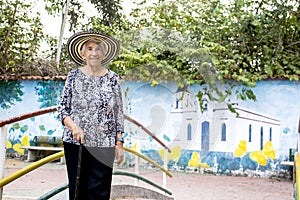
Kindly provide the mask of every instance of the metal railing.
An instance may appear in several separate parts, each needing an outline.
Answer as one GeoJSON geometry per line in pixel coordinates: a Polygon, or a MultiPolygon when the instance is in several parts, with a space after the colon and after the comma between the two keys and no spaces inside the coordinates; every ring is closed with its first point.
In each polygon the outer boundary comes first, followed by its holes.
{"type": "Polygon", "coordinates": [[[6,185],[24,175],[42,166],[43,165],[55,160],[63,156],[64,156],[64,151],[62,151],[57,153],[56,153],[41,159],[29,165],[6,177],[1,179],[0,182],[0,188],[2,188],[6,185]]]}
{"type": "MultiPolygon", "coordinates": [[[[57,106],[54,106],[37,111],[25,114],[18,116],[5,120],[0,121],[1,132],[0,135],[0,200],[2,200],[3,187],[7,184],[29,172],[47,163],[57,159],[64,156],[64,151],[59,152],[37,161],[5,178],[4,178],[4,173],[6,153],[6,148],[5,150],[6,145],[7,135],[7,125],[19,121],[29,118],[57,111],[57,106]]],[[[163,173],[163,187],[166,187],[166,175],[172,177],[172,174],[168,170],[142,154],[131,149],[124,147],[125,150],[135,155],[136,162],[136,166],[135,170],[136,180],[143,178],[138,178],[138,174],[139,172],[138,168],[139,164],[139,158],[142,158],[160,169],[163,173]]],[[[124,118],[132,123],[133,123],[143,130],[160,144],[164,147],[165,151],[164,155],[164,163],[166,163],[167,153],[166,151],[171,152],[171,150],[162,142],[146,128],[141,124],[127,115],[124,115],[124,118]]],[[[137,180],[135,185],[138,184],[137,180]]]]}

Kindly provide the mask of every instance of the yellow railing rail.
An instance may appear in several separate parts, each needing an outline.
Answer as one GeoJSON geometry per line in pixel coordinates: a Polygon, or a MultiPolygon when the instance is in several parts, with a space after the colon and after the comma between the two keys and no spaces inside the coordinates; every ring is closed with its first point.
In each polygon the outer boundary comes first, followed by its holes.
{"type": "Polygon", "coordinates": [[[46,164],[63,156],[64,156],[64,151],[62,151],[57,153],[56,153],[46,157],[31,164],[16,172],[0,180],[0,188],[1,188],[9,183],[26,174],[33,170],[34,170],[45,164],[46,164]]]}
{"type": "Polygon", "coordinates": [[[124,151],[125,150],[140,157],[141,158],[142,158],[148,162],[152,164],[158,168],[162,171],[166,173],[169,177],[173,177],[173,175],[166,169],[157,163],[146,156],[132,149],[130,149],[126,147],[124,147],[124,151]]]}
{"type": "Polygon", "coordinates": [[[300,153],[298,152],[297,151],[294,155],[295,163],[295,177],[296,175],[295,180],[296,180],[295,187],[296,187],[294,191],[297,194],[294,194],[295,198],[293,199],[297,200],[300,200],[300,194],[299,196],[300,192],[299,194],[300,190],[300,182],[299,184],[300,178],[300,153]]]}
{"type": "MultiPolygon", "coordinates": [[[[42,166],[42,165],[46,164],[63,156],[64,156],[64,151],[63,151],[56,153],[46,157],[31,164],[4,178],[0,180],[0,188],[1,188],[13,181],[30,172],[42,166]]],[[[160,169],[162,171],[166,173],[169,177],[173,177],[173,176],[168,170],[164,168],[160,165],[146,156],[134,150],[124,147],[124,151],[125,150],[129,152],[142,158],[152,164],[156,167],[160,169]]]]}
{"type": "Polygon", "coordinates": [[[300,167],[300,134],[300,117],[298,120],[298,128],[297,145],[297,149],[294,155],[294,164],[293,175],[294,184],[294,200],[300,200],[300,167]]]}

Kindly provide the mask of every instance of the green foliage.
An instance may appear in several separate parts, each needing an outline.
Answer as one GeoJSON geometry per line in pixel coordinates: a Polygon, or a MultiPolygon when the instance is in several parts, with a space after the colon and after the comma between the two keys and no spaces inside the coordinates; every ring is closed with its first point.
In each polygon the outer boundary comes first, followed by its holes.
{"type": "MultiPolygon", "coordinates": [[[[71,31],[76,27],[80,25],[80,21],[85,18],[84,12],[82,9],[82,2],[81,2],[77,0],[72,1],[70,0],[70,4],[68,9],[69,23],[70,24],[69,31],[71,31]]],[[[61,15],[63,19],[64,14],[62,13],[65,11],[67,4],[66,6],[67,1],[65,0],[61,1],[51,0],[44,0],[45,4],[45,9],[48,13],[49,14],[55,16],[59,16],[61,15]]]]}
{"type": "MultiPolygon", "coordinates": [[[[113,25],[121,24],[122,17],[122,13],[120,12],[122,9],[120,5],[120,0],[88,0],[84,3],[87,5],[88,4],[92,5],[95,9],[95,15],[91,18],[96,18],[103,26],[107,26],[111,27],[113,25]]],[[[85,5],[80,0],[74,0],[70,2],[68,10],[69,22],[70,26],[69,31],[73,32],[79,29],[87,24],[86,21],[90,21],[88,17],[90,11],[85,11],[84,8],[85,5]]],[[[45,8],[49,15],[57,16],[63,12],[66,8],[66,1],[47,0],[43,0],[46,3],[45,8]]]]}
{"type": "MultiPolygon", "coordinates": [[[[198,84],[202,86],[197,96],[201,98],[207,97],[214,101],[225,102],[230,106],[232,96],[237,99],[246,100],[257,100],[251,88],[256,86],[257,81],[268,78],[282,78],[298,81],[300,73],[299,39],[300,25],[300,9],[299,2],[292,0],[283,1],[279,0],[260,1],[254,0],[234,0],[223,3],[219,0],[159,0],[151,4],[145,1],[135,1],[136,7],[128,18],[123,15],[119,0],[100,1],[90,0],[84,2],[93,4],[98,13],[93,17],[86,17],[88,11],[83,10],[83,4],[80,0],[71,1],[69,12],[70,31],[93,29],[108,33],[119,39],[121,43],[121,51],[119,57],[109,67],[129,80],[148,81],[154,86],[162,82],[175,81],[179,87],[185,88],[189,85],[198,84]]],[[[57,39],[48,37],[42,33],[39,15],[33,18],[28,15],[30,5],[14,0],[1,1],[0,34],[1,38],[0,55],[0,64],[1,74],[13,74],[17,69],[20,75],[23,71],[18,69],[31,62],[28,74],[54,75],[65,74],[74,66],[69,60],[65,50],[62,51],[60,68],[56,69],[51,61],[38,59],[33,62],[37,55],[40,42],[44,39],[52,48],[49,55],[52,60],[56,52],[57,39]]],[[[45,8],[49,14],[56,15],[62,13],[65,8],[66,1],[44,0],[46,4],[45,8]]]]}
{"type": "MultiPolygon", "coordinates": [[[[192,1],[186,0],[177,1],[173,0],[161,0],[149,6],[141,6],[147,2],[143,1],[132,13],[133,23],[136,32],[142,32],[146,29],[156,28],[157,32],[153,31],[148,31],[152,38],[148,43],[134,39],[137,47],[124,55],[121,54],[122,63],[127,72],[131,70],[136,70],[139,66],[133,66],[128,58],[132,60],[132,55],[138,58],[150,53],[152,60],[146,61],[156,68],[157,58],[162,56],[165,51],[171,49],[172,59],[176,61],[172,63],[169,56],[163,59],[167,69],[169,65],[181,75],[178,84],[182,86],[194,84],[204,85],[204,89],[198,93],[199,98],[206,95],[212,100],[221,102],[227,101],[230,106],[230,98],[233,94],[237,99],[246,100],[257,100],[250,87],[256,87],[256,81],[271,77],[288,78],[292,80],[298,80],[300,66],[299,47],[299,39],[300,21],[299,4],[295,0],[280,2],[275,0],[259,2],[255,0],[246,1],[238,0],[223,5],[219,0],[208,1],[204,0],[196,0],[192,1]],[[171,32],[180,37],[174,39],[169,37],[171,32]],[[161,31],[167,35],[158,40],[155,36],[161,36],[161,31]],[[222,88],[225,82],[231,82],[228,88],[222,88]]],[[[151,77],[153,69],[144,67],[143,75],[144,79],[151,77]]],[[[160,81],[156,78],[157,82],[163,81],[167,78],[162,75],[160,81]]],[[[139,58],[133,61],[141,61],[139,58]]],[[[135,65],[144,64],[140,62],[135,65]]]]}
{"type": "Polygon", "coordinates": [[[39,50],[40,44],[44,35],[42,31],[42,25],[40,19],[39,12],[36,16],[30,17],[28,13],[30,13],[31,6],[27,4],[22,1],[12,0],[6,0],[0,2],[0,42],[0,65],[1,73],[13,73],[18,70],[18,67],[25,66],[34,61],[39,50]]]}
{"type": "MultiPolygon", "coordinates": [[[[57,50],[57,44],[58,38],[54,38],[42,32],[43,28],[40,19],[40,13],[36,13],[32,14],[32,5],[23,1],[13,0],[0,1],[1,12],[0,10],[0,40],[0,74],[15,75],[41,75],[41,76],[66,74],[74,65],[67,62],[68,58],[65,49],[63,49],[60,64],[62,65],[58,70],[56,66],[55,58],[57,50]],[[42,42],[45,42],[50,47],[48,51],[40,51],[42,42]]],[[[91,1],[99,12],[97,16],[94,16],[103,24],[108,24],[118,20],[120,24],[121,14],[118,12],[120,8],[120,4],[119,0],[101,1],[91,1]]],[[[69,24],[69,31],[75,31],[86,25],[81,22],[90,20],[86,16],[86,11],[84,11],[82,2],[77,0],[71,1],[68,14],[69,24]]],[[[49,15],[58,16],[66,9],[66,1],[44,0],[45,4],[45,10],[49,15]]]]}
{"type": "Polygon", "coordinates": [[[122,10],[121,6],[120,5],[120,0],[89,0],[96,8],[98,12],[98,15],[96,16],[100,21],[102,25],[111,27],[114,25],[121,24],[122,15],[120,11],[122,10]]]}

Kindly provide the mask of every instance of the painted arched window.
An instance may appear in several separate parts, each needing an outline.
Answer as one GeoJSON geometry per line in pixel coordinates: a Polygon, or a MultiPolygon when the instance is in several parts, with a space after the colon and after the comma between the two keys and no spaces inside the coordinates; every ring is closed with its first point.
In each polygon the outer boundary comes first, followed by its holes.
{"type": "Polygon", "coordinates": [[[176,102],[175,109],[178,109],[179,107],[179,100],[180,99],[176,98],[176,102]]]}
{"type": "Polygon", "coordinates": [[[191,124],[188,124],[187,129],[187,140],[192,140],[192,129],[191,124]]]}
{"type": "Polygon", "coordinates": [[[264,149],[263,148],[263,144],[264,146],[263,141],[264,143],[263,138],[263,127],[261,127],[260,134],[260,138],[261,136],[260,141],[260,150],[264,149]]]}
{"type": "Polygon", "coordinates": [[[226,141],[226,125],[224,122],[222,125],[221,141],[226,141]]]}
{"type": "Polygon", "coordinates": [[[248,142],[252,142],[252,125],[250,123],[249,128],[249,135],[248,142]]]}
{"type": "Polygon", "coordinates": [[[272,141],[272,127],[270,127],[269,132],[269,141],[272,141]]]}

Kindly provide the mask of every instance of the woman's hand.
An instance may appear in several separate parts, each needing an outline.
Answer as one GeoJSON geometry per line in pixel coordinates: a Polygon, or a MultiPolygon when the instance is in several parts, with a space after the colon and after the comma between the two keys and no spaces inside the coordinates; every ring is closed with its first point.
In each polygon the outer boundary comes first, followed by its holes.
{"type": "Polygon", "coordinates": [[[66,127],[72,131],[73,139],[77,140],[79,144],[83,144],[84,142],[84,133],[82,129],[76,124],[70,116],[68,116],[64,118],[63,123],[66,127]]]}
{"type": "Polygon", "coordinates": [[[77,125],[75,125],[74,127],[73,125],[71,132],[72,130],[73,138],[78,141],[79,144],[83,144],[84,142],[84,133],[82,129],[77,125]]]}
{"type": "Polygon", "coordinates": [[[124,160],[124,152],[123,143],[119,141],[117,141],[117,146],[116,144],[115,151],[116,161],[119,166],[124,160]]]}

